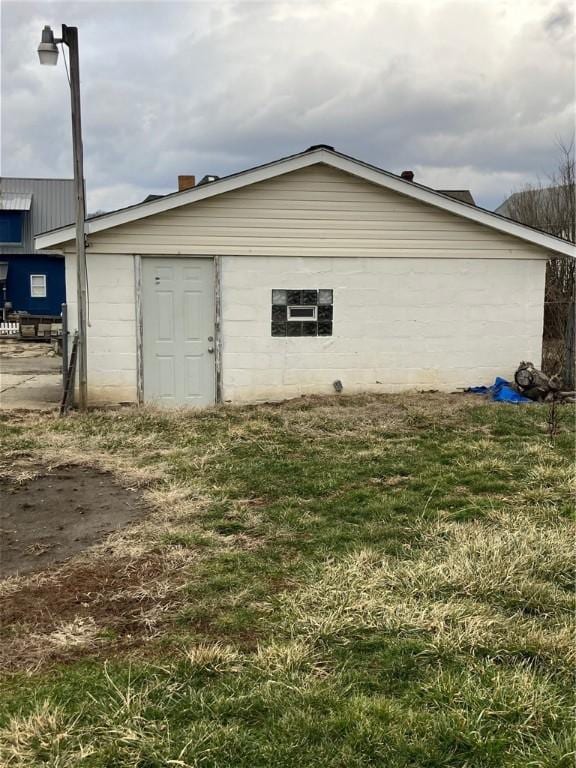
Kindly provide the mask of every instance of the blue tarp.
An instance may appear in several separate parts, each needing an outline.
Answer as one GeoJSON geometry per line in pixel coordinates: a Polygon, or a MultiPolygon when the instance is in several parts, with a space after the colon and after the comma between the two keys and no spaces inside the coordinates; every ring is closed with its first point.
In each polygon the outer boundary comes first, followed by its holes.
{"type": "Polygon", "coordinates": [[[520,403],[532,403],[533,401],[517,392],[509,382],[497,376],[494,383],[491,387],[482,386],[472,387],[466,391],[473,393],[491,395],[491,399],[497,402],[520,403]]]}

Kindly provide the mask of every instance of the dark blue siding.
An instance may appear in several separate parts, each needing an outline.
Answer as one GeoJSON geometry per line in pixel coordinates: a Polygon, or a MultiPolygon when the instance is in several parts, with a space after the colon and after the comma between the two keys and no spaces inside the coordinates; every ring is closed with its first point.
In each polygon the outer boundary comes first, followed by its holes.
{"type": "MultiPolygon", "coordinates": [[[[61,315],[61,305],[65,300],[65,267],[63,258],[43,255],[18,255],[14,256],[2,254],[0,258],[0,262],[8,263],[8,271],[6,285],[6,300],[12,303],[13,311],[23,311],[36,315],[61,315]],[[31,297],[30,275],[46,275],[46,298],[35,298],[31,297]]],[[[3,306],[4,296],[0,292],[0,307],[3,306]]]]}
{"type": "Polygon", "coordinates": [[[0,243],[6,244],[10,243],[19,244],[22,242],[22,211],[0,211],[0,243]]]}

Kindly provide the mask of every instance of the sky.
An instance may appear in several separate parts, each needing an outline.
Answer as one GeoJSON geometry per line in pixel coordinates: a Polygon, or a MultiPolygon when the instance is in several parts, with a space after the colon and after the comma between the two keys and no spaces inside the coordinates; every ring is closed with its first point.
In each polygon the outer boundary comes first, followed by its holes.
{"type": "Polygon", "coordinates": [[[575,29],[572,3],[558,0],[198,0],[181,2],[110,0],[65,2],[46,0],[1,0],[1,138],[0,171],[3,176],[72,177],[72,155],[68,80],[61,56],[57,67],[40,67],[36,51],[43,25],[50,24],[59,37],[62,23],[79,27],[85,174],[89,212],[108,210],[140,201],[148,194],[175,191],[178,174],[226,175],[303,150],[312,144],[328,143],[338,150],[395,173],[413,169],[416,181],[437,188],[470,188],[479,204],[492,209],[513,191],[554,171],[558,158],[557,141],[569,141],[575,130],[575,29]]]}

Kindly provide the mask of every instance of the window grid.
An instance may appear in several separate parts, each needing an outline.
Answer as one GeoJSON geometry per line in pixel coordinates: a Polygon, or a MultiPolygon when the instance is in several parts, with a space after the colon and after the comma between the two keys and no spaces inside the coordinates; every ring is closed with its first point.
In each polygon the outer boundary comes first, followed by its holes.
{"type": "Polygon", "coordinates": [[[279,337],[331,336],[333,331],[333,289],[302,289],[298,290],[284,289],[272,289],[271,336],[279,337]],[[309,317],[304,316],[308,311],[309,317]]]}
{"type": "Polygon", "coordinates": [[[35,274],[30,276],[30,292],[32,298],[45,298],[47,294],[46,293],[46,275],[35,274]]]}

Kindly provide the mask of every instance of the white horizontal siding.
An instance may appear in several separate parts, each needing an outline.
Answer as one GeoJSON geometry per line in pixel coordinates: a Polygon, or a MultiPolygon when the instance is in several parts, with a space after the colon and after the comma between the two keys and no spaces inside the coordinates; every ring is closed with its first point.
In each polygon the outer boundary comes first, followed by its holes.
{"type": "Polygon", "coordinates": [[[543,252],[509,236],[364,181],[327,166],[313,166],[231,192],[90,235],[90,253],[181,254],[336,256],[391,256],[404,257],[441,256],[451,258],[542,258],[543,252]]]}

